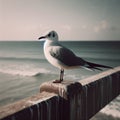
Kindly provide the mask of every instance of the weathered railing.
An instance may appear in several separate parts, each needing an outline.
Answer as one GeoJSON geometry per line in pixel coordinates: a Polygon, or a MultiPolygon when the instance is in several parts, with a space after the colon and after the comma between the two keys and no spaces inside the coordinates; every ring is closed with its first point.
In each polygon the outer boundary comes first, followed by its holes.
{"type": "Polygon", "coordinates": [[[88,78],[78,81],[80,82],[66,81],[62,82],[64,83],[58,84],[52,83],[51,81],[49,82],[43,83],[40,88],[40,93],[36,95],[7,106],[0,108],[0,119],[3,120],[87,120],[94,116],[95,114],[111,101],[120,94],[120,67],[116,67],[116,68],[103,72],[88,78]]]}

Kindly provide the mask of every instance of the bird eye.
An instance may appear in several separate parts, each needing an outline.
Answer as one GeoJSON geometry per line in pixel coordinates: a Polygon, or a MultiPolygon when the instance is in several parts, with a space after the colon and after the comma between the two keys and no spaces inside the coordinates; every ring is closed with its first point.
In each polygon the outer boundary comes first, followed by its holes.
{"type": "Polygon", "coordinates": [[[49,37],[52,35],[49,33],[48,36],[49,37]]]}

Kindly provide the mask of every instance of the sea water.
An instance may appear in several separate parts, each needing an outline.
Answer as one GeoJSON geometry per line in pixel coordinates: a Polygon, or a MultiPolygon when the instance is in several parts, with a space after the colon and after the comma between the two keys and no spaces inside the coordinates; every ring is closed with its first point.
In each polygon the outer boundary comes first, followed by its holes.
{"type": "MultiPolygon", "coordinates": [[[[59,69],[56,68],[49,64],[45,57],[43,53],[43,44],[45,43],[38,41],[1,41],[0,44],[0,106],[2,106],[13,102],[27,97],[35,94],[39,92],[39,88],[40,84],[46,81],[57,79],[59,78],[59,69]]],[[[81,57],[88,61],[115,67],[120,65],[120,42],[118,41],[69,41],[63,42],[62,40],[61,44],[67,47],[73,51],[76,55],[81,57]]],[[[102,71],[89,71],[82,69],[73,69],[71,70],[65,70],[65,72],[64,79],[69,80],[74,80],[76,81],[91,76],[100,72],[102,71]]],[[[120,97],[117,97],[117,98],[114,103],[112,103],[106,108],[111,114],[110,110],[112,106],[112,109],[117,117],[117,115],[120,117],[119,113],[120,109],[120,97]]]]}

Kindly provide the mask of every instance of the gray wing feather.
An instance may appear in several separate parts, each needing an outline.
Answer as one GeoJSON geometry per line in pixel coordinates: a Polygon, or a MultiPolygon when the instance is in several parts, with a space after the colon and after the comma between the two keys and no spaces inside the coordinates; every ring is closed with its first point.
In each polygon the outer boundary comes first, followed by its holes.
{"type": "Polygon", "coordinates": [[[62,46],[55,46],[51,48],[50,52],[51,56],[52,56],[60,61],[64,64],[68,66],[84,66],[85,62],[86,63],[82,58],[78,57],[70,50],[62,46]]]}

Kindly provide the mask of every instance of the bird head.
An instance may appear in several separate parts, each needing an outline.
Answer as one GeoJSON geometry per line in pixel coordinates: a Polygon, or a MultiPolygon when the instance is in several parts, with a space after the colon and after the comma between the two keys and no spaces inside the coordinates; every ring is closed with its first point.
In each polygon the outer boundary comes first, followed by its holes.
{"type": "Polygon", "coordinates": [[[42,35],[39,39],[38,37],[39,40],[44,39],[52,41],[58,41],[58,36],[57,32],[53,31],[50,31],[47,35],[43,36],[42,35]]]}

